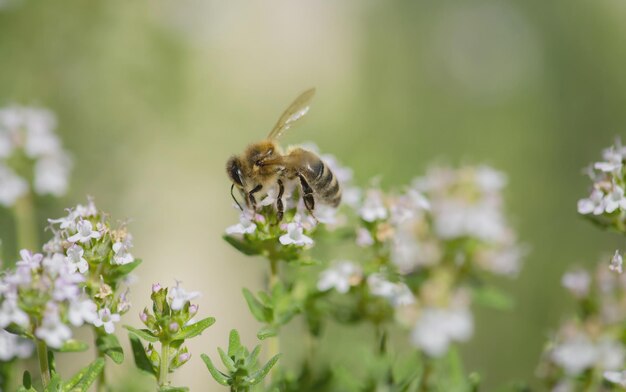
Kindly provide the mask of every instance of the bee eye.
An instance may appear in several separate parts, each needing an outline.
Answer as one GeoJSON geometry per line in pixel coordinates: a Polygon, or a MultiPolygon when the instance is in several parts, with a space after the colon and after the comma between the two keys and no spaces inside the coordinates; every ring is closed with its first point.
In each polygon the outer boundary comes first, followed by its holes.
{"type": "Polygon", "coordinates": [[[257,160],[255,163],[256,165],[260,167],[263,166],[263,161],[261,160],[257,160]]]}

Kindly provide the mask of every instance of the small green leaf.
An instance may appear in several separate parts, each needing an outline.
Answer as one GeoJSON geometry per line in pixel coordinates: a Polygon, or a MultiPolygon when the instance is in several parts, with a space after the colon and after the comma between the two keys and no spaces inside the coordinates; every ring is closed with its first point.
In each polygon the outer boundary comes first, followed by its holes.
{"type": "Polygon", "coordinates": [[[57,392],[61,391],[61,386],[62,382],[59,375],[55,373],[53,373],[52,372],[50,381],[46,388],[43,390],[46,392],[57,392]]]}
{"type": "Polygon", "coordinates": [[[117,338],[114,334],[109,334],[105,335],[100,335],[96,340],[96,344],[99,352],[103,353],[108,356],[117,364],[121,364],[124,359],[124,354],[121,346],[117,338]]]}
{"type": "Polygon", "coordinates": [[[222,349],[218,347],[217,349],[221,359],[224,365],[231,373],[235,373],[237,370],[237,368],[232,358],[227,355],[222,349]]]}
{"type": "Polygon", "coordinates": [[[60,348],[56,349],[50,349],[59,352],[79,352],[86,351],[89,347],[87,343],[72,339],[70,339],[65,342],[60,348]]]}
{"type": "Polygon", "coordinates": [[[259,353],[260,355],[261,346],[257,345],[247,357],[244,362],[243,368],[247,369],[251,368],[254,366],[258,359],[259,353]]]}
{"type": "Polygon", "coordinates": [[[29,332],[24,328],[14,323],[11,323],[4,329],[8,332],[31,340],[35,340],[35,339],[34,335],[29,332]]]}
{"type": "Polygon", "coordinates": [[[510,296],[495,288],[491,287],[479,287],[473,289],[473,298],[474,302],[480,305],[498,310],[508,310],[512,309],[514,305],[514,301],[510,296]]]}
{"type": "Polygon", "coordinates": [[[235,356],[237,352],[241,349],[240,337],[238,332],[236,329],[232,329],[229,335],[228,356],[233,357],[235,356]]]}
{"type": "Polygon", "coordinates": [[[158,341],[158,338],[151,333],[148,329],[139,329],[126,325],[124,325],[124,329],[125,327],[129,332],[138,337],[149,342],[153,343],[158,341]]]}
{"type": "Polygon", "coordinates": [[[104,358],[98,358],[93,362],[79,372],[81,376],[79,381],[72,387],[71,391],[79,391],[83,392],[87,391],[103,370],[105,363],[104,358]]]}
{"type": "Polygon", "coordinates": [[[310,259],[306,259],[304,260],[298,260],[298,264],[301,266],[316,266],[324,264],[321,261],[317,260],[310,259]]]}
{"type": "Polygon", "coordinates": [[[226,386],[230,385],[231,381],[229,378],[217,369],[214,366],[212,362],[209,357],[205,354],[201,354],[201,357],[215,381],[222,385],[226,386]]]}
{"type": "Polygon", "coordinates": [[[195,323],[184,327],[175,335],[173,337],[174,340],[182,340],[194,337],[199,335],[206,329],[215,323],[216,319],[212,317],[208,317],[199,321],[195,323]]]}
{"type": "Polygon", "coordinates": [[[161,386],[163,387],[159,387],[158,391],[161,392],[184,392],[189,391],[189,388],[188,387],[184,387],[166,386],[161,386]]]}
{"type": "Polygon", "coordinates": [[[266,323],[270,322],[272,317],[272,313],[270,309],[262,305],[248,289],[244,288],[243,293],[246,301],[252,314],[258,321],[266,323]]]}
{"type": "Polygon", "coordinates": [[[129,337],[133,353],[135,364],[139,369],[152,375],[156,377],[156,372],[151,362],[148,358],[145,351],[143,345],[140,340],[135,334],[129,333],[129,337]]]}
{"type": "Polygon", "coordinates": [[[257,247],[244,240],[239,239],[228,235],[223,235],[223,239],[235,248],[245,255],[251,256],[253,255],[257,255],[261,254],[261,250],[257,247]]]}
{"type": "Polygon", "coordinates": [[[276,363],[281,355],[282,354],[278,354],[273,357],[260,369],[245,379],[246,383],[250,385],[255,385],[262,381],[276,363]]]}
{"type": "Polygon", "coordinates": [[[265,326],[260,329],[257,334],[257,338],[261,340],[263,340],[267,338],[277,336],[278,332],[277,329],[271,326],[265,326]]]}
{"type": "Polygon", "coordinates": [[[121,265],[116,265],[112,270],[110,274],[110,277],[115,280],[123,276],[127,275],[140,265],[143,261],[140,259],[136,259],[130,263],[125,264],[121,265]]]}
{"type": "Polygon", "coordinates": [[[31,375],[28,371],[24,371],[23,376],[22,384],[23,384],[18,390],[18,392],[37,392],[36,389],[32,387],[32,380],[31,375]]]}

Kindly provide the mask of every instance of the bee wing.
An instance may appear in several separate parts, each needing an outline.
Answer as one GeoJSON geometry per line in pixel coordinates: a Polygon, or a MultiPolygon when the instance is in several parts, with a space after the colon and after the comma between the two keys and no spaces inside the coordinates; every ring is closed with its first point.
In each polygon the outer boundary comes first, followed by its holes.
{"type": "Polygon", "coordinates": [[[312,88],[300,94],[283,113],[274,127],[268,136],[268,139],[276,139],[280,137],[284,131],[288,129],[297,121],[306,115],[309,110],[311,101],[315,93],[315,88],[312,88]]]}

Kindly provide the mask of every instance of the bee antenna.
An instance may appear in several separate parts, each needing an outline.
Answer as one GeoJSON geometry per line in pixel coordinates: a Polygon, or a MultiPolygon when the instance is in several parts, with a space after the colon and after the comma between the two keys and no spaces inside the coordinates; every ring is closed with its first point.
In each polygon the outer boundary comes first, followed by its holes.
{"type": "Polygon", "coordinates": [[[231,186],[231,192],[230,190],[231,196],[241,211],[244,211],[242,207],[234,195],[233,191],[235,186],[234,183],[231,186]]]}

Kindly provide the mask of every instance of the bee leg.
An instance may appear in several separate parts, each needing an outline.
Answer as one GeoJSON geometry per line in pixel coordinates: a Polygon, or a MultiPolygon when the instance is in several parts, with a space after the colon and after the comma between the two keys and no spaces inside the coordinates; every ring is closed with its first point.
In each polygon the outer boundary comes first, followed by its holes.
{"type": "Polygon", "coordinates": [[[282,198],[284,191],[284,186],[282,180],[278,179],[277,184],[278,182],[279,190],[276,203],[277,211],[277,223],[281,222],[283,217],[284,211],[284,205],[282,199],[282,198]]]}
{"type": "Polygon", "coordinates": [[[253,210],[256,212],[256,199],[253,194],[259,192],[262,188],[262,186],[263,185],[259,184],[248,193],[248,197],[253,210]]]}
{"type": "Polygon", "coordinates": [[[317,221],[317,219],[314,215],[313,212],[315,205],[315,200],[313,196],[313,191],[312,189],[306,180],[302,175],[298,175],[300,180],[303,195],[303,199],[305,206],[313,218],[317,221]]]}

